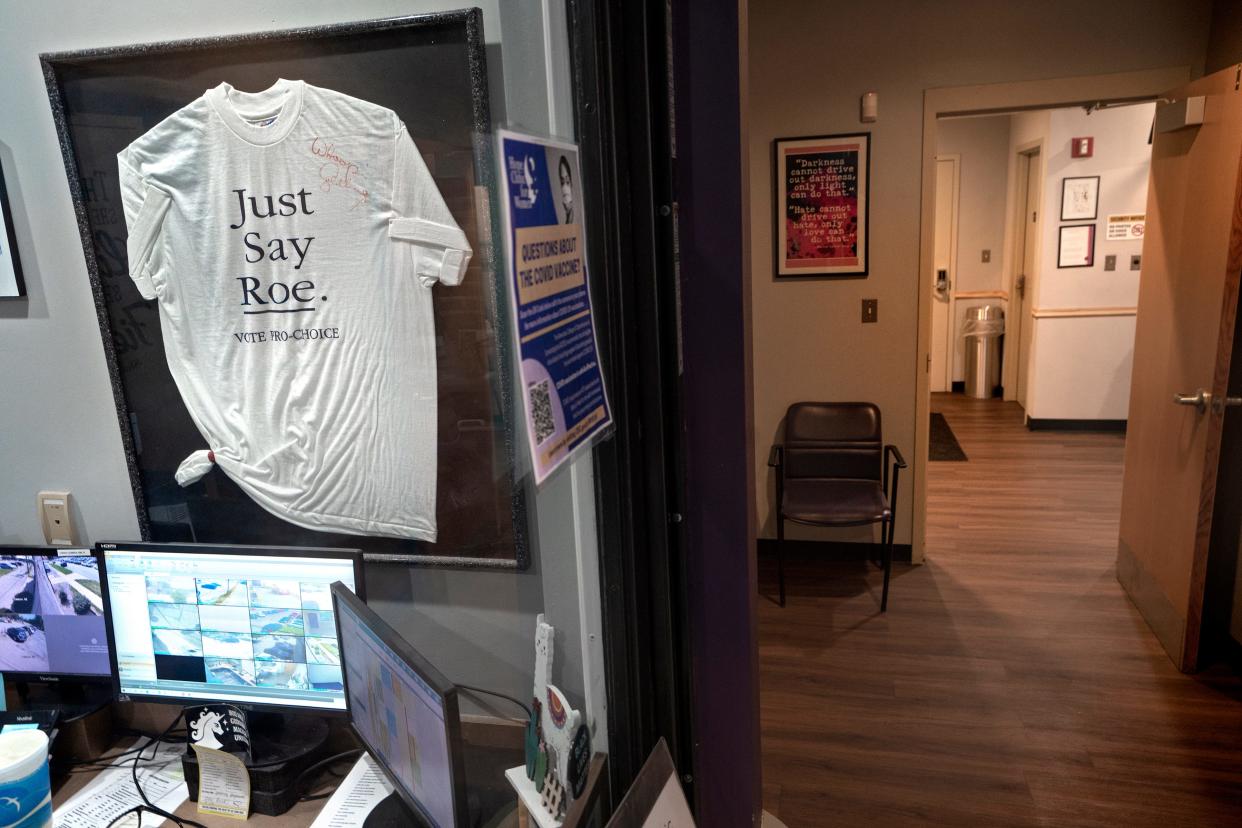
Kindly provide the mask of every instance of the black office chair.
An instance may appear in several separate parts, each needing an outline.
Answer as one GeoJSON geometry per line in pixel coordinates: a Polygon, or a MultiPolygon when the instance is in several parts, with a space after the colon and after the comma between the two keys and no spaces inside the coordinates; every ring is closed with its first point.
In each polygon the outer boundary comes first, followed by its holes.
{"type": "Polygon", "coordinates": [[[886,612],[892,563],[894,516],[899,471],[908,466],[896,446],[883,444],[880,409],[872,403],[799,402],[790,406],[786,414],[784,443],[773,445],[768,464],[776,470],[777,556],[781,607],[786,606],[783,558],[785,520],[806,525],[841,527],[880,523],[884,575],[881,610],[886,612]],[[889,462],[892,457],[891,477],[889,462]]]}

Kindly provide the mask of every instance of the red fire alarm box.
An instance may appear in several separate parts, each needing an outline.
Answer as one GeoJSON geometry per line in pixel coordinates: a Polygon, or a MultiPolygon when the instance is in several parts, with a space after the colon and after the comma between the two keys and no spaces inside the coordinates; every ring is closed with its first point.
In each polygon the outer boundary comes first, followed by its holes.
{"type": "Polygon", "coordinates": [[[1071,157],[1078,158],[1092,157],[1093,153],[1093,145],[1094,141],[1093,137],[1076,137],[1071,139],[1071,157]]]}

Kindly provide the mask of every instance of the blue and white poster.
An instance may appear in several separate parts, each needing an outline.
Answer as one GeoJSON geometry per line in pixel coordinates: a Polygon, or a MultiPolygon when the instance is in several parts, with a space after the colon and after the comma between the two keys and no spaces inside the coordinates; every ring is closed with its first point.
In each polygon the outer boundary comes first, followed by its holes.
{"type": "Polygon", "coordinates": [[[587,263],[580,191],[580,171],[576,146],[500,130],[499,137],[505,207],[506,258],[510,281],[510,298],[518,353],[528,440],[537,485],[580,449],[612,423],[599,354],[587,278],[587,263]]]}

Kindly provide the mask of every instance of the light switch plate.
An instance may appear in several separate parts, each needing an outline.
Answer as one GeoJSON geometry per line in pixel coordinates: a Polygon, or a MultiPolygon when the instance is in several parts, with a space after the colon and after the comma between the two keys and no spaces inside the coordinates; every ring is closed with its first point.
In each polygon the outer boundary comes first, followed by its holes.
{"type": "Polygon", "coordinates": [[[982,263],[990,263],[991,259],[991,253],[990,249],[982,249],[981,259],[982,263]]]}
{"type": "Polygon", "coordinates": [[[1104,269],[1106,271],[1116,271],[1117,258],[1115,254],[1109,254],[1105,256],[1104,269]]]}
{"type": "Polygon", "coordinates": [[[1139,271],[1141,268],[1141,254],[1135,254],[1130,256],[1130,271],[1139,271]]]}
{"type": "Polygon", "coordinates": [[[45,542],[54,545],[77,545],[77,540],[71,517],[71,493],[67,491],[42,491],[37,494],[37,505],[45,542]]]}
{"type": "Polygon", "coordinates": [[[862,299],[862,323],[873,323],[877,322],[878,316],[878,299],[862,299]]]}

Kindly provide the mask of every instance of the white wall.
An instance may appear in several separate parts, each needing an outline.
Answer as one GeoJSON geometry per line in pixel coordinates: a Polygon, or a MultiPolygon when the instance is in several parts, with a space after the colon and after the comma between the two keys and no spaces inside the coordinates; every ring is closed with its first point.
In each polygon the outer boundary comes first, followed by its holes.
{"type": "MultiPolygon", "coordinates": [[[[330,23],[476,6],[483,7],[493,115],[540,131],[572,136],[571,99],[565,82],[568,53],[563,7],[537,0],[476,0],[357,0],[345,6],[284,0],[175,3],[141,0],[103,4],[53,0],[31,3],[0,0],[0,113],[0,148],[29,294],[27,302],[0,303],[0,543],[42,543],[33,500],[39,489],[70,489],[75,494],[84,541],[137,539],[138,529],[97,322],[64,169],[38,60],[39,53],[330,23]]],[[[557,628],[557,679],[575,702],[588,701],[588,714],[602,724],[605,714],[591,467],[589,457],[552,480],[538,495],[531,568],[521,574],[368,565],[371,604],[451,678],[523,697],[531,691],[534,615],[546,611],[557,628]]]]}
{"type": "Polygon", "coordinates": [[[1147,141],[1155,108],[1154,103],[1101,110],[1088,115],[1081,107],[1051,111],[1045,152],[1039,276],[1032,289],[1036,312],[1126,308],[1126,315],[1037,318],[1034,322],[1029,379],[1027,415],[1034,419],[1077,419],[1123,420],[1127,418],[1134,335],[1134,315],[1141,272],[1128,269],[1131,254],[1141,254],[1142,241],[1106,241],[1107,215],[1145,212],[1151,148],[1147,141]],[[1098,218],[1094,221],[1060,221],[1062,182],[1065,177],[1100,175],[1098,218]],[[1057,268],[1058,229],[1066,224],[1096,224],[1095,264],[1088,268],[1057,268]],[[1071,138],[1088,135],[1095,139],[1092,158],[1071,158],[1071,138]],[[1117,255],[1116,271],[1104,271],[1106,255],[1117,255]]]}
{"type": "MultiPolygon", "coordinates": [[[[1010,118],[1006,115],[943,119],[937,126],[937,154],[959,155],[959,190],[956,282],[953,292],[1004,291],[1003,271],[1006,224],[1003,208],[1006,200],[1010,118]],[[983,250],[990,250],[990,262],[982,262],[983,250]]],[[[960,333],[965,313],[969,308],[987,304],[1007,307],[1001,298],[962,298],[954,302],[954,351],[952,381],[964,381],[964,343],[960,333]]]]}

